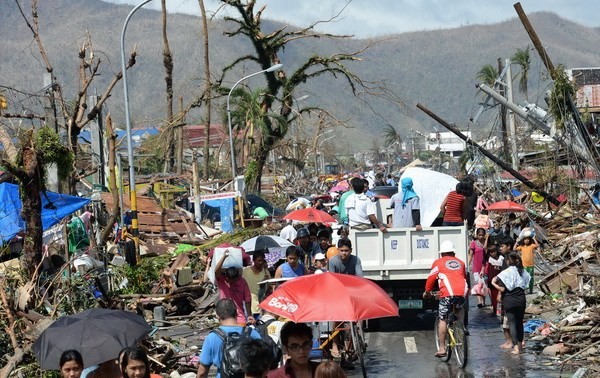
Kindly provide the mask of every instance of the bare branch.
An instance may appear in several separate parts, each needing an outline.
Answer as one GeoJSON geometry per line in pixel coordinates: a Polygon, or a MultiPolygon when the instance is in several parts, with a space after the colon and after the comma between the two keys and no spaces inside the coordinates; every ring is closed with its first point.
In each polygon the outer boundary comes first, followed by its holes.
{"type": "Polygon", "coordinates": [[[20,12],[28,27],[32,32],[35,41],[46,66],[47,72],[52,73],[53,69],[51,65],[40,38],[39,31],[39,25],[37,9],[37,0],[32,0],[32,20],[33,24],[29,21],[22,8],[18,0],[14,0],[20,12]]]}
{"type": "Polygon", "coordinates": [[[0,116],[4,118],[12,118],[29,119],[33,119],[46,120],[45,116],[43,116],[31,113],[21,114],[6,113],[2,113],[0,116]]]}
{"type": "MultiPolygon", "coordinates": [[[[97,116],[106,100],[109,98],[114,87],[122,78],[122,71],[119,71],[114,77],[107,87],[95,106],[91,108],[86,118],[76,126],[81,129],[97,116]]],[[[136,56],[137,54],[134,47],[134,51],[130,54],[126,69],[128,69],[135,65],[136,61],[136,56]]]]}

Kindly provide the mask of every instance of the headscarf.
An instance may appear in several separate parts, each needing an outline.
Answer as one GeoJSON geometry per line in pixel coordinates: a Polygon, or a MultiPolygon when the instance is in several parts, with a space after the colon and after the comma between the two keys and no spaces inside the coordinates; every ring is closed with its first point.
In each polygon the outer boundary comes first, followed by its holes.
{"type": "Polygon", "coordinates": [[[401,186],[403,194],[402,204],[402,208],[405,208],[407,201],[412,198],[417,196],[416,192],[413,189],[413,182],[411,178],[410,177],[406,177],[401,179],[401,186]]]}

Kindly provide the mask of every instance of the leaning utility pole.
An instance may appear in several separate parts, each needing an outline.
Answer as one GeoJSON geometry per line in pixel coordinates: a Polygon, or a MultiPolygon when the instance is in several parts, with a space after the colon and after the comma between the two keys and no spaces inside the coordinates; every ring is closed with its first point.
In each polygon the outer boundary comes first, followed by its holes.
{"type": "MultiPolygon", "coordinates": [[[[593,159],[593,167],[600,173],[600,154],[581,119],[579,112],[571,96],[566,96],[567,103],[567,107],[572,116],[577,129],[583,140],[586,147],[589,151],[593,159]]],[[[515,3],[514,7],[525,29],[548,71],[552,79],[555,80],[557,73],[553,64],[531,24],[528,19],[520,3],[515,3]]]]}
{"type": "Polygon", "coordinates": [[[505,170],[518,180],[544,197],[548,199],[549,202],[558,206],[561,203],[555,197],[545,192],[541,186],[535,184],[517,171],[512,169],[511,165],[500,159],[465,135],[458,129],[439,117],[424,106],[419,103],[417,107],[450,131],[466,142],[468,144],[476,148],[485,156],[505,170]]]}

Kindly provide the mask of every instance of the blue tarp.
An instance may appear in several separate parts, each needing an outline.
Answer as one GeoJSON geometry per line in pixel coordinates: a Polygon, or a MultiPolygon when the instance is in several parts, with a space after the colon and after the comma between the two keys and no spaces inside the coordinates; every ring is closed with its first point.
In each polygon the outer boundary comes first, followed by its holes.
{"type": "MultiPolygon", "coordinates": [[[[25,223],[20,215],[22,206],[18,185],[3,182],[0,186],[0,240],[4,243],[9,241],[19,232],[25,230],[25,223]]],[[[67,216],[77,211],[90,202],[90,199],[47,191],[45,196],[42,193],[42,223],[44,231],[58,223],[67,216]]]]}

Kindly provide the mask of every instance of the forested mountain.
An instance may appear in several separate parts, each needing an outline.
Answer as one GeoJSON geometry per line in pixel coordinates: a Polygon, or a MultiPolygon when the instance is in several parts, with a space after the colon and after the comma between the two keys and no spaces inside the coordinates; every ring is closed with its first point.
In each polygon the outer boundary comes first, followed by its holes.
{"type": "MultiPolygon", "coordinates": [[[[517,48],[524,49],[532,44],[515,14],[515,18],[497,24],[464,26],[459,28],[407,33],[387,36],[376,41],[357,39],[337,40],[324,38],[299,40],[289,43],[281,57],[285,71],[290,73],[312,55],[358,51],[371,42],[376,42],[361,54],[362,60],[349,65],[365,81],[382,82],[404,102],[402,108],[380,98],[366,97],[368,104],[354,98],[345,80],[324,77],[309,81],[296,96],[310,95],[300,106],[318,105],[328,109],[340,120],[346,120],[351,127],[346,133],[354,147],[364,149],[371,148],[371,142],[365,143],[365,138],[380,138],[382,129],[388,124],[395,125],[405,137],[411,128],[430,131],[434,123],[414,107],[419,101],[450,122],[464,126],[483,96],[476,94],[477,72],[486,64],[496,65],[497,59],[511,57],[517,48]]],[[[70,97],[75,95],[78,79],[78,50],[88,33],[93,44],[96,57],[103,60],[100,79],[94,84],[100,93],[120,67],[120,35],[124,20],[131,7],[116,5],[96,0],[53,0],[39,2],[40,33],[59,82],[70,97]]],[[[162,64],[160,12],[142,9],[136,13],[129,25],[127,33],[127,54],[136,44],[138,55],[137,63],[129,72],[129,79],[132,119],[136,125],[147,123],[158,124],[165,118],[164,71],[162,64]]],[[[30,32],[13,1],[0,1],[0,85],[28,92],[41,93],[44,66],[30,32]]],[[[600,52],[597,48],[600,30],[583,26],[550,13],[535,13],[528,16],[556,66],[563,63],[566,67],[599,67],[600,52]]],[[[169,17],[169,37],[175,65],[174,78],[175,98],[183,97],[185,103],[191,101],[201,92],[203,80],[201,22],[199,17],[177,14],[169,17]]],[[[222,33],[229,26],[223,20],[213,20],[210,27],[212,70],[215,77],[219,76],[222,68],[241,55],[252,52],[251,46],[242,38],[229,38],[222,33]]],[[[540,101],[549,85],[536,52],[531,51],[532,62],[529,96],[531,102],[540,101]]],[[[120,123],[123,113],[121,84],[118,84],[106,107],[120,123]]],[[[255,71],[257,67],[250,66],[227,75],[227,82],[232,83],[242,76],[255,71]]],[[[22,109],[39,107],[40,101],[35,97],[20,97],[22,109]]],[[[266,33],[283,25],[268,20],[268,6],[262,18],[266,33]]],[[[188,116],[187,122],[201,122],[199,110],[188,116]]],[[[255,88],[261,85],[261,81],[252,79],[248,83],[255,88]]],[[[314,116],[308,122],[318,122],[314,116]]]]}

